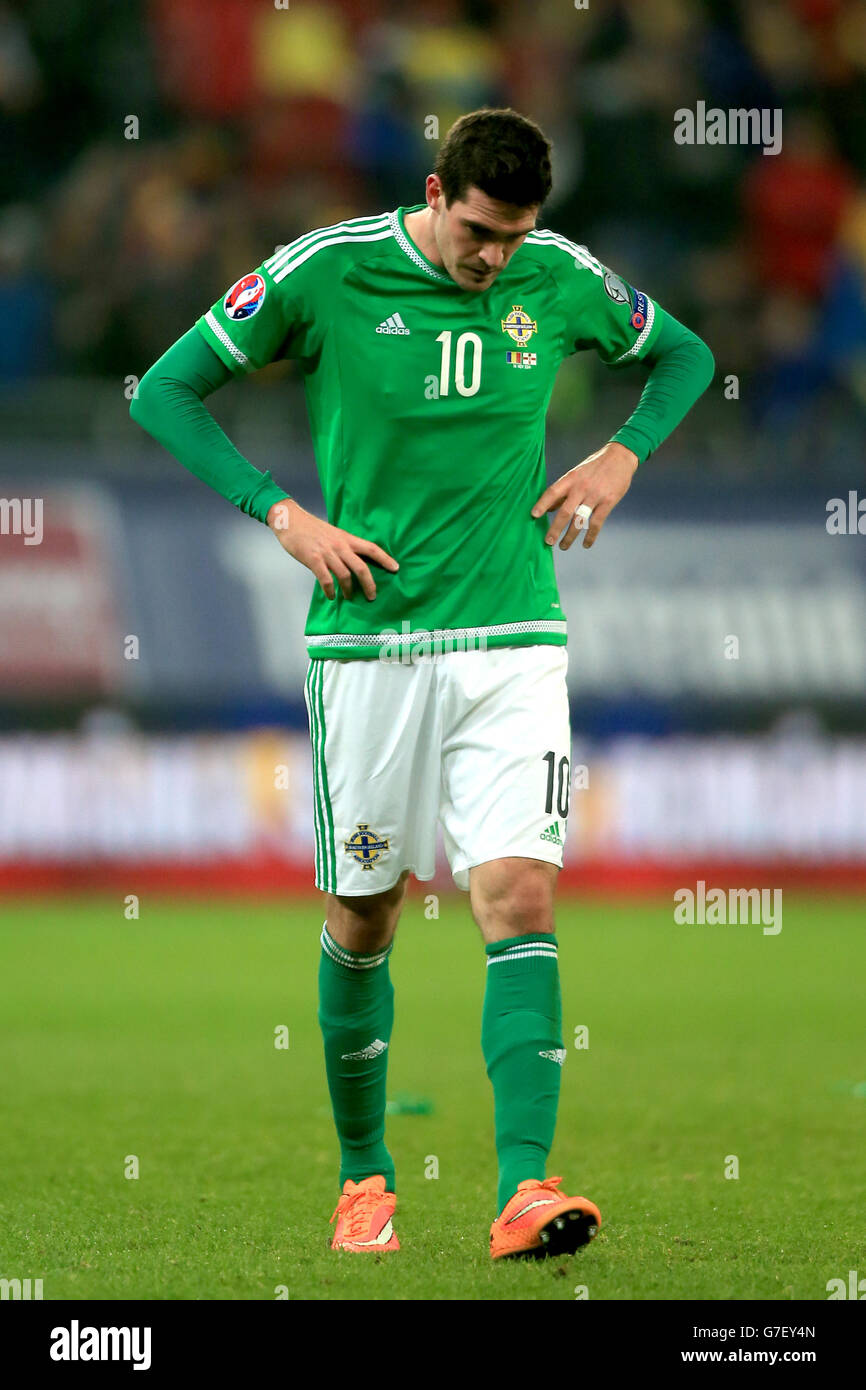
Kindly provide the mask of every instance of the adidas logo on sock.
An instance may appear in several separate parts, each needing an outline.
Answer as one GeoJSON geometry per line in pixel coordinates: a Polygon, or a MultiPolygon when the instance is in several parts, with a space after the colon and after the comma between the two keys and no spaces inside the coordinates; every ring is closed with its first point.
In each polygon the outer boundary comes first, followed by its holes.
{"type": "Polygon", "coordinates": [[[376,328],[376,333],[385,334],[410,335],[410,330],[405,324],[399,312],[395,312],[380,323],[376,328]]]}
{"type": "Polygon", "coordinates": [[[548,829],[539,835],[542,840],[550,842],[559,846],[563,846],[563,839],[560,830],[559,822],[558,821],[551,824],[548,829]]]}
{"type": "Polygon", "coordinates": [[[387,1050],[388,1043],[377,1039],[361,1050],[342,1055],[341,1060],[373,1060],[387,1050]]]}
{"type": "Polygon", "coordinates": [[[566,1049],[563,1048],[545,1051],[539,1051],[538,1055],[543,1059],[550,1060],[562,1066],[566,1058],[566,1049]]]}

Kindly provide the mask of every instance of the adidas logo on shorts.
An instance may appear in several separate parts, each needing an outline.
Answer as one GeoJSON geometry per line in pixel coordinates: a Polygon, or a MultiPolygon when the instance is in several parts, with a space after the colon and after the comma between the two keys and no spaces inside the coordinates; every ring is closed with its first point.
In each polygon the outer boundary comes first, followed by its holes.
{"type": "Polygon", "coordinates": [[[542,840],[550,842],[559,846],[563,846],[563,838],[560,832],[559,822],[558,821],[551,824],[548,829],[540,834],[542,840]]]}
{"type": "Polygon", "coordinates": [[[395,312],[380,323],[376,328],[376,333],[385,334],[410,335],[410,330],[405,324],[399,312],[395,312]]]}

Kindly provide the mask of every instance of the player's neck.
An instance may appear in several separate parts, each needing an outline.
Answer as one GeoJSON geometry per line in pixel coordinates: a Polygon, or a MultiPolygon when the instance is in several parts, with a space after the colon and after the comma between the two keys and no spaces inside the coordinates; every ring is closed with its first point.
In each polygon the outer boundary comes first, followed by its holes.
{"type": "Polygon", "coordinates": [[[433,229],[433,214],[431,209],[428,207],[419,211],[404,215],[404,223],[406,232],[421,252],[432,264],[444,268],[444,263],[439,253],[433,229]]]}

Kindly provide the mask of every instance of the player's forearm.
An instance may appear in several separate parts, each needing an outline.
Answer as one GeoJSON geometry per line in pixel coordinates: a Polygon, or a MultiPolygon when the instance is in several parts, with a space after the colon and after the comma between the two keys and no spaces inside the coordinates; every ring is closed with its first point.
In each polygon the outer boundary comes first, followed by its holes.
{"type": "Polygon", "coordinates": [[[173,345],[146,373],[130,406],[130,416],[156,439],[184,466],[244,512],[265,523],[270,507],[288,495],[273,480],[268,472],[261,472],[240,454],[203,403],[203,398],[230,380],[232,374],[194,328],[173,345]]]}
{"type": "Polygon", "coordinates": [[[712,380],[715,365],[712,353],[703,340],[666,313],[664,324],[651,351],[644,360],[653,364],[637,408],[611,439],[633,450],[641,463],[671,434],[712,380]]]}

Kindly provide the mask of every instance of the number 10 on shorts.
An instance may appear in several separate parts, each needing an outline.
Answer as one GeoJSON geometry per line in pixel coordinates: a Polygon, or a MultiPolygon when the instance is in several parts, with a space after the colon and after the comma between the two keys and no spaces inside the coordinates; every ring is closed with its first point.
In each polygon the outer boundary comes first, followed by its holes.
{"type": "Polygon", "coordinates": [[[550,750],[544,755],[542,761],[548,763],[546,793],[545,814],[549,815],[554,813],[554,793],[556,793],[556,811],[561,818],[566,819],[569,811],[570,779],[570,766],[568,757],[563,756],[557,761],[555,750],[550,750]]]}

